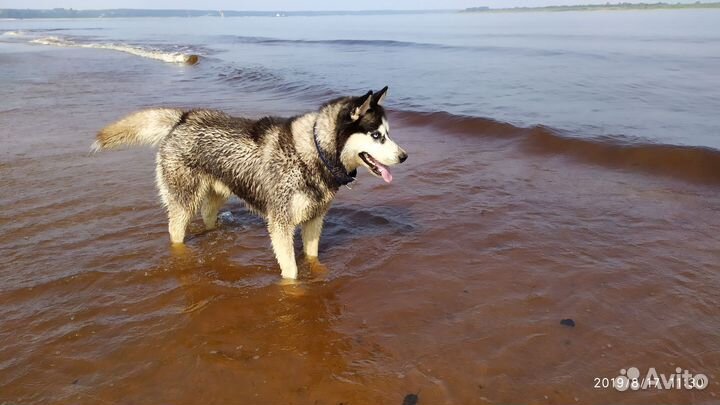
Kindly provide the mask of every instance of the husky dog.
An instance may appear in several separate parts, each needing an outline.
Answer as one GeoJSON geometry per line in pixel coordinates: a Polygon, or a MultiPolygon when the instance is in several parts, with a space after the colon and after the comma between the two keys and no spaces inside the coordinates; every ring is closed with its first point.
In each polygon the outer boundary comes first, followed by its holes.
{"type": "Polygon", "coordinates": [[[186,111],[168,108],[155,108],[134,113],[102,129],[93,145],[94,150],[111,149],[128,145],[157,145],[156,181],[162,201],[168,211],[170,240],[175,244],[183,243],[188,223],[199,209],[206,228],[216,228],[218,211],[232,193],[244,200],[248,208],[265,218],[273,247],[283,278],[297,278],[293,239],[295,228],[301,224],[305,256],[316,259],[324,216],[339,188],[355,180],[358,167],[363,166],[372,174],[390,183],[393,177],[388,167],[406,161],[407,153],[389,138],[389,125],[382,105],[387,91],[387,87],[374,94],[370,91],[361,97],[344,97],[328,102],[317,111],[290,118],[265,117],[258,120],[230,116],[220,111],[199,109],[186,111]]]}

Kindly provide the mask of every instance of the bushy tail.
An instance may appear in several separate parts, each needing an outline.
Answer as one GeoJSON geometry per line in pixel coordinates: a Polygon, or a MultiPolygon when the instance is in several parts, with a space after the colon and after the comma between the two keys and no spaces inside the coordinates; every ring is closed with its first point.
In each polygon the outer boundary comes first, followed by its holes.
{"type": "Polygon", "coordinates": [[[131,114],[120,120],[114,123],[109,125],[97,133],[96,140],[90,148],[94,151],[117,148],[122,146],[149,145],[155,146],[179,124],[184,114],[182,110],[166,108],[155,108],[141,111],[131,114]]]}

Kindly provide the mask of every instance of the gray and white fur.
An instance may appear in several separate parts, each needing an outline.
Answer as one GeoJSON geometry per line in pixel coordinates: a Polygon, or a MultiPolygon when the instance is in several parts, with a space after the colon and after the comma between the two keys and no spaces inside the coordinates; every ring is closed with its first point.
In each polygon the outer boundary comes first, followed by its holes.
{"type": "Polygon", "coordinates": [[[360,97],[344,97],[328,102],[317,111],[290,118],[265,117],[257,120],[230,116],[220,111],[200,109],[186,111],[170,108],[156,108],[136,112],[102,129],[93,145],[94,151],[132,145],[158,145],[156,164],[156,181],[162,201],[168,211],[170,240],[175,244],[183,243],[188,224],[199,209],[206,227],[210,229],[216,228],[218,211],[232,193],[244,200],[248,208],[265,218],[275,254],[284,278],[294,279],[298,276],[292,237],[296,228],[301,225],[305,256],[316,259],[324,216],[340,186],[352,180],[358,167],[364,166],[374,175],[389,182],[393,179],[388,167],[405,161],[407,153],[389,138],[389,125],[382,105],[387,91],[387,87],[373,95],[372,91],[360,97]]]}

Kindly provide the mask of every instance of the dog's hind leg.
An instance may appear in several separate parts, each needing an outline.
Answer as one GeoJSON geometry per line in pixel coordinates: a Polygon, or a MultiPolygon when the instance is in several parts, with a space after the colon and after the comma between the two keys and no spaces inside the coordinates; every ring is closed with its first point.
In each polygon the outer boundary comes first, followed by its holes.
{"type": "Polygon", "coordinates": [[[294,250],[293,239],[295,227],[284,221],[279,221],[269,218],[268,223],[268,228],[274,252],[281,269],[281,274],[283,278],[292,279],[297,279],[297,268],[294,250]]]}
{"type": "Polygon", "coordinates": [[[212,186],[206,194],[201,208],[201,212],[204,223],[207,230],[215,229],[217,225],[217,217],[219,209],[225,204],[230,193],[227,187],[218,185],[219,186],[212,186]]]}
{"type": "Polygon", "coordinates": [[[187,227],[198,209],[209,187],[209,183],[193,173],[187,168],[172,161],[163,165],[159,160],[158,165],[157,181],[161,197],[168,209],[168,229],[172,244],[179,244],[183,243],[187,227]]]}

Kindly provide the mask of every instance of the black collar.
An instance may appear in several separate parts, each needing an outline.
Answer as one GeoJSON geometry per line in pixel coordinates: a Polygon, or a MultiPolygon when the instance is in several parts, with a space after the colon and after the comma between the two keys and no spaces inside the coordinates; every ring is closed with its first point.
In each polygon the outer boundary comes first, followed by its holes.
{"type": "Polygon", "coordinates": [[[354,181],[357,174],[357,170],[354,170],[349,173],[346,172],[342,164],[336,157],[332,158],[329,158],[326,153],[321,147],[318,140],[317,129],[317,121],[316,121],[313,128],[313,134],[314,140],[320,159],[331,174],[338,187],[344,185],[346,185],[354,181]]]}

